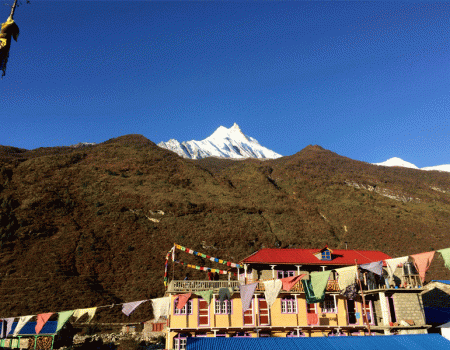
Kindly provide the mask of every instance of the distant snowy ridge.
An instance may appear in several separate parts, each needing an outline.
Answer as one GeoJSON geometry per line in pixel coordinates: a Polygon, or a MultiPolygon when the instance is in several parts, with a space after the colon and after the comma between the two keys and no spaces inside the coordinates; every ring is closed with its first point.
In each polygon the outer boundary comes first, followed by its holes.
{"type": "Polygon", "coordinates": [[[203,140],[199,141],[193,140],[180,142],[174,139],[164,142],[160,142],[158,146],[172,151],[185,158],[196,159],[200,159],[208,157],[215,157],[241,159],[247,158],[270,159],[282,157],[283,156],[260,145],[258,141],[251,137],[244,135],[238,125],[236,123],[229,129],[221,126],[210,136],[203,140]]]}
{"type": "Polygon", "coordinates": [[[406,161],[402,160],[402,159],[397,157],[393,157],[381,163],[373,163],[374,165],[387,166],[397,166],[411,168],[420,170],[435,171],[439,171],[450,172],[450,164],[446,164],[442,165],[419,168],[415,165],[406,161]]]}

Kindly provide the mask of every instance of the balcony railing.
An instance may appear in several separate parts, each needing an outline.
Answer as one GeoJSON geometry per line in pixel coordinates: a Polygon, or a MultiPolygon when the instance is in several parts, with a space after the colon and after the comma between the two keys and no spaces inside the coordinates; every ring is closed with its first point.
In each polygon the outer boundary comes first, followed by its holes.
{"type": "MultiPolygon", "coordinates": [[[[191,291],[214,290],[218,290],[221,288],[226,288],[230,287],[238,290],[241,283],[240,281],[213,281],[193,280],[189,281],[183,280],[172,280],[168,286],[168,292],[187,292],[191,291]]],[[[327,292],[339,292],[339,286],[337,280],[329,280],[326,289],[327,292]]],[[[300,293],[304,292],[303,288],[303,284],[299,281],[290,291],[300,293]]],[[[254,281],[258,283],[256,290],[259,291],[264,291],[264,281],[254,281]]],[[[254,283],[253,281],[247,281],[247,283],[254,283]]]]}

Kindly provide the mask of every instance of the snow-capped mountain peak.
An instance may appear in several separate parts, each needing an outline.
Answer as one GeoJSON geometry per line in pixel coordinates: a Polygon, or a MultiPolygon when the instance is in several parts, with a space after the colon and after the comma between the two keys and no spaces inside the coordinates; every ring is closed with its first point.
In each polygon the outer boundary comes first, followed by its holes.
{"type": "Polygon", "coordinates": [[[403,160],[402,159],[397,157],[394,157],[389,159],[384,162],[378,163],[374,163],[374,165],[389,166],[397,166],[411,168],[416,169],[420,169],[415,165],[413,164],[403,160]]]}
{"type": "Polygon", "coordinates": [[[281,157],[281,155],[260,145],[257,140],[244,134],[238,125],[235,122],[232,127],[228,128],[221,126],[211,135],[205,139],[200,141],[193,140],[180,142],[174,139],[165,142],[161,142],[157,145],[175,152],[179,155],[185,158],[198,159],[209,157],[236,158],[236,159],[251,158],[260,158],[264,159],[277,158],[281,157]]]}

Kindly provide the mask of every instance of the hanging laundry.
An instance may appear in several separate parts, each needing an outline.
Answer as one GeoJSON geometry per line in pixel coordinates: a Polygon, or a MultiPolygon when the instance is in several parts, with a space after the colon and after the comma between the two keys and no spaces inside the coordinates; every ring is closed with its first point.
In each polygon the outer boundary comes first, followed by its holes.
{"type": "Polygon", "coordinates": [[[402,257],[390,259],[385,260],[385,261],[387,265],[387,269],[390,280],[392,281],[396,270],[398,265],[401,264],[403,264],[407,262],[409,258],[409,256],[406,256],[402,257]]]}
{"type": "Polygon", "coordinates": [[[140,305],[149,300],[142,300],[140,301],[136,301],[122,304],[122,312],[127,316],[128,316],[140,305]]]}
{"type": "Polygon", "coordinates": [[[94,316],[97,308],[95,307],[91,308],[78,309],[74,311],[73,315],[76,319],[75,320],[76,323],[80,317],[81,318],[83,315],[88,314],[88,318],[87,322],[90,322],[94,316]]]}
{"type": "Polygon", "coordinates": [[[229,288],[220,288],[219,291],[219,298],[220,302],[222,302],[226,299],[227,300],[231,300],[231,292],[229,288]]]}
{"type": "Polygon", "coordinates": [[[355,265],[356,266],[352,266],[341,268],[335,269],[335,270],[338,274],[338,280],[339,288],[341,291],[345,290],[348,286],[354,283],[355,283],[357,276],[357,266],[355,265]]]}
{"type": "Polygon", "coordinates": [[[264,292],[266,301],[269,308],[271,307],[277,298],[280,291],[281,291],[282,286],[282,282],[279,278],[274,280],[264,281],[264,287],[265,291],[264,292]]]}
{"type": "Polygon", "coordinates": [[[358,265],[362,268],[368,271],[370,271],[380,276],[382,275],[383,269],[383,261],[376,261],[378,262],[374,262],[360,265],[358,265]]]}
{"type": "Polygon", "coordinates": [[[241,285],[239,286],[241,299],[242,307],[242,312],[244,313],[249,309],[256,287],[257,289],[258,283],[251,283],[253,284],[241,285]]]}
{"type": "Polygon", "coordinates": [[[37,315],[37,320],[36,324],[35,329],[36,334],[39,334],[45,324],[51,316],[54,313],[43,313],[37,315]]]}
{"type": "Polygon", "coordinates": [[[186,294],[182,294],[176,295],[176,298],[178,298],[177,306],[177,309],[181,309],[185,306],[192,294],[193,293],[184,293],[186,294]]]}
{"type": "Polygon", "coordinates": [[[194,293],[200,296],[206,301],[209,306],[212,298],[213,292],[213,290],[208,290],[206,291],[202,291],[196,292],[194,293]]]}
{"type": "Polygon", "coordinates": [[[13,336],[17,336],[18,335],[20,331],[24,326],[34,315],[27,315],[29,316],[24,316],[20,317],[18,322],[14,330],[13,335],[13,336]]]}
{"type": "Polygon", "coordinates": [[[294,285],[298,283],[306,274],[302,274],[300,275],[283,278],[281,279],[282,283],[282,286],[283,290],[288,291],[290,291],[294,285]]]}
{"type": "Polygon", "coordinates": [[[449,270],[450,268],[450,248],[447,248],[443,249],[436,251],[441,254],[441,255],[444,260],[445,265],[449,270]]]}
{"type": "Polygon", "coordinates": [[[15,318],[6,318],[5,317],[4,322],[6,322],[6,329],[5,338],[11,331],[11,329],[15,318]]]}
{"type": "Polygon", "coordinates": [[[156,322],[158,321],[161,316],[169,317],[170,305],[170,297],[163,297],[161,298],[152,299],[153,314],[156,322]]]}
{"type": "Polygon", "coordinates": [[[57,333],[65,324],[69,318],[73,315],[74,311],[75,310],[71,310],[67,311],[59,312],[58,315],[57,328],[55,333],[57,333]]]}
{"type": "Polygon", "coordinates": [[[314,295],[318,300],[323,301],[325,295],[325,291],[328,283],[328,281],[331,271],[323,271],[319,272],[311,272],[310,276],[311,286],[313,290],[314,294],[314,295]]]}
{"type": "Polygon", "coordinates": [[[433,259],[435,254],[435,251],[431,251],[413,255],[411,255],[411,258],[413,258],[415,266],[421,278],[422,282],[423,284],[425,280],[426,271],[428,270],[433,259]]]}

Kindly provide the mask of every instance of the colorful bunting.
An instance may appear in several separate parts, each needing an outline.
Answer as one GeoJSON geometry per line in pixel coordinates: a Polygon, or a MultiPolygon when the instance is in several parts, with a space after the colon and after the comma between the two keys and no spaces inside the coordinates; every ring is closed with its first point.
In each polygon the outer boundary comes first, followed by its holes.
{"type": "Polygon", "coordinates": [[[184,293],[186,294],[182,294],[176,295],[176,298],[178,298],[177,306],[177,309],[181,309],[185,306],[192,294],[193,293],[184,293]]]}
{"type": "Polygon", "coordinates": [[[161,316],[169,317],[170,303],[170,297],[161,297],[163,298],[159,298],[153,299],[151,300],[153,309],[153,314],[156,321],[158,321],[161,316]]]}
{"type": "Polygon", "coordinates": [[[17,336],[18,335],[20,331],[24,326],[34,315],[27,315],[29,316],[24,316],[20,317],[18,322],[14,330],[13,335],[13,336],[17,336]]]}
{"type": "Polygon", "coordinates": [[[434,257],[435,251],[431,251],[413,255],[411,255],[411,258],[413,258],[415,266],[421,278],[422,282],[422,284],[425,280],[426,271],[428,270],[432,261],[434,257]]]}
{"type": "Polygon", "coordinates": [[[281,290],[282,286],[282,282],[279,278],[274,280],[264,281],[264,289],[265,299],[270,309],[271,305],[272,306],[281,290]]]}
{"type": "Polygon", "coordinates": [[[213,262],[217,262],[234,268],[243,268],[243,266],[239,264],[234,263],[224,260],[208,256],[205,254],[194,251],[191,249],[182,246],[177,244],[175,244],[175,248],[181,250],[181,251],[185,251],[193,255],[199,256],[200,257],[209,259],[213,262]]]}
{"type": "Polygon", "coordinates": [[[257,289],[258,283],[256,283],[258,282],[246,285],[241,285],[239,286],[241,299],[242,307],[242,312],[244,313],[249,309],[256,287],[257,289]]]}
{"type": "Polygon", "coordinates": [[[76,319],[75,322],[85,314],[88,314],[88,318],[89,317],[87,322],[90,322],[94,316],[97,308],[95,307],[91,308],[78,309],[74,311],[73,315],[76,319]]]}
{"type": "MultiPolygon", "coordinates": [[[[185,263],[181,261],[175,260],[174,262],[185,266],[191,268],[203,271],[209,271],[213,273],[218,272],[216,273],[223,274],[228,274],[228,271],[224,270],[215,269],[207,267],[202,267],[185,263]]],[[[234,275],[236,275],[235,273],[234,275]]]]}
{"type": "Polygon", "coordinates": [[[50,313],[46,313],[40,314],[37,315],[37,324],[36,322],[35,330],[36,334],[39,334],[45,324],[48,320],[53,314],[51,311],[50,313]]]}
{"type": "Polygon", "coordinates": [[[441,255],[444,260],[445,265],[449,270],[450,268],[450,248],[447,248],[443,249],[436,251],[441,254],[441,255]]]}
{"type": "Polygon", "coordinates": [[[126,303],[125,302],[122,306],[122,312],[127,316],[128,316],[140,305],[149,300],[140,300],[142,301],[138,301],[126,303]]]}

